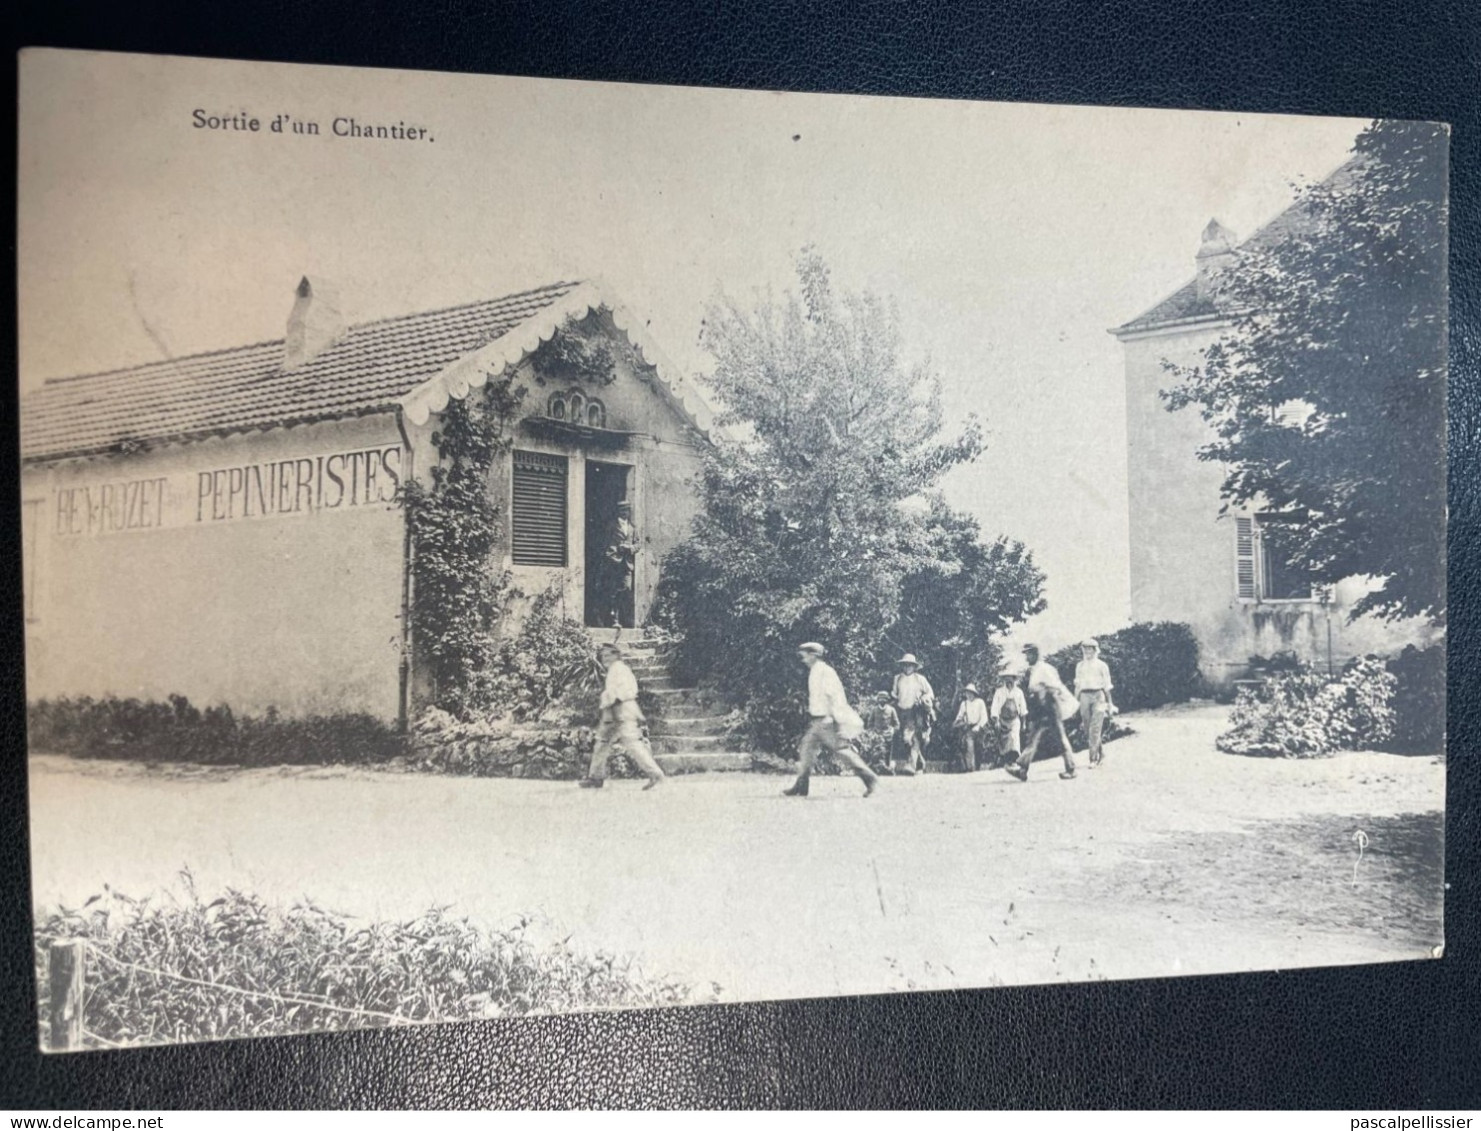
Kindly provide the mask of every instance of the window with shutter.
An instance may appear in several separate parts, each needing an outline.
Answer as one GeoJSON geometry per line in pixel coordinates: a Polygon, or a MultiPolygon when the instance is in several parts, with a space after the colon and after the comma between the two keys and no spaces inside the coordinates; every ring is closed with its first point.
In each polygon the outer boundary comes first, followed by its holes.
{"type": "Polygon", "coordinates": [[[1254,600],[1257,596],[1256,557],[1254,519],[1246,517],[1235,517],[1236,548],[1236,581],[1238,598],[1254,600]]]}
{"type": "Polygon", "coordinates": [[[563,567],[567,565],[567,494],[568,460],[565,456],[515,450],[513,454],[512,528],[511,549],[513,564],[520,565],[563,567]]]}

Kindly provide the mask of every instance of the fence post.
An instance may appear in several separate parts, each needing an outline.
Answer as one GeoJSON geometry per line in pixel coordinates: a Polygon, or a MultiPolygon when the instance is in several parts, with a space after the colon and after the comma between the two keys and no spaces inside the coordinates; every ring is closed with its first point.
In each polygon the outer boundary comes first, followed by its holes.
{"type": "Polygon", "coordinates": [[[83,1013],[86,953],[87,944],[85,940],[55,940],[50,947],[50,1048],[57,1051],[81,1049],[83,1040],[83,1013]]]}

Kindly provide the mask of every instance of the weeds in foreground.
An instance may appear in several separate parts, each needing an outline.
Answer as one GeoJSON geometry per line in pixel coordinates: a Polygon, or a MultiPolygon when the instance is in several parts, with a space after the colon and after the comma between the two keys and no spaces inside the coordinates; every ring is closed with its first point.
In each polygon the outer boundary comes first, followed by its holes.
{"type": "Polygon", "coordinates": [[[510,930],[485,930],[438,907],[411,921],[361,924],[305,900],[282,909],[234,888],[205,901],[185,871],[182,893],[138,899],[109,890],[75,909],[57,907],[36,915],[35,963],[44,1043],[49,1007],[49,943],[57,937],[89,941],[83,1022],[90,1044],[153,1044],[598,1009],[670,1006],[714,999],[673,980],[645,976],[630,962],[604,954],[583,954],[562,943],[538,945],[526,938],[527,919],[510,930]]]}

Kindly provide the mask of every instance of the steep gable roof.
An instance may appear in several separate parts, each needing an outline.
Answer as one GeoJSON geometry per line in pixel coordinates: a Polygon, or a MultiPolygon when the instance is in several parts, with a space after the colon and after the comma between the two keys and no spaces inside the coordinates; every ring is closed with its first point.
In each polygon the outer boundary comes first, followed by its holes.
{"type": "Polygon", "coordinates": [[[108,372],[52,380],[22,398],[20,416],[22,459],[32,461],[121,452],[136,444],[153,444],[404,409],[416,423],[485,380],[546,342],[566,319],[603,307],[659,372],[663,393],[706,434],[714,421],[707,405],[660,358],[639,324],[591,283],[561,282],[519,293],[443,309],[379,320],[350,327],[342,338],[300,367],[284,368],[284,339],[187,356],[108,372]]]}
{"type": "MultiPolygon", "coordinates": [[[[1111,333],[1118,336],[1169,326],[1219,320],[1228,314],[1206,296],[1200,296],[1196,276],[1158,303],[1129,321],[1112,329],[1111,333]]],[[[1298,200],[1257,231],[1240,246],[1241,250],[1258,250],[1272,246],[1306,227],[1309,221],[1309,213],[1302,201],[1298,200]]],[[[1350,183],[1361,175],[1363,162],[1359,157],[1352,157],[1321,183],[1340,187],[1350,183]]]]}

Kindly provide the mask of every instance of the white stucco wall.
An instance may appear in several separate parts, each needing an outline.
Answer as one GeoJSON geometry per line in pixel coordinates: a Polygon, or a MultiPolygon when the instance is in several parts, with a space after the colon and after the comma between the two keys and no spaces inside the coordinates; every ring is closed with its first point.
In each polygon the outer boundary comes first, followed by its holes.
{"type": "Polygon", "coordinates": [[[27,467],[22,476],[28,562],[27,684],[29,697],[120,695],[154,699],[181,693],[199,706],[221,704],[253,714],[273,706],[288,715],[356,711],[394,722],[399,712],[403,538],[402,513],[389,502],[406,459],[394,417],[385,415],[174,445],[137,454],[27,467]]]}
{"type": "Polygon", "coordinates": [[[1257,602],[1238,598],[1233,517],[1219,517],[1224,466],[1197,460],[1196,451],[1213,436],[1194,407],[1170,413],[1158,393],[1176,382],[1162,362],[1192,365],[1222,331],[1206,324],[1124,338],[1127,422],[1132,621],[1176,621],[1190,624],[1199,640],[1205,677],[1221,685],[1245,675],[1250,657],[1293,651],[1312,664],[1339,666],[1354,655],[1395,653],[1410,643],[1424,646],[1434,634],[1422,621],[1384,622],[1367,616],[1350,622],[1349,611],[1371,583],[1357,577],[1338,584],[1329,605],[1313,601],[1257,602]]]}

